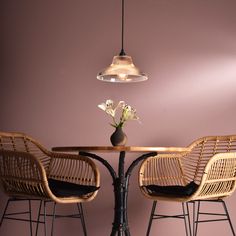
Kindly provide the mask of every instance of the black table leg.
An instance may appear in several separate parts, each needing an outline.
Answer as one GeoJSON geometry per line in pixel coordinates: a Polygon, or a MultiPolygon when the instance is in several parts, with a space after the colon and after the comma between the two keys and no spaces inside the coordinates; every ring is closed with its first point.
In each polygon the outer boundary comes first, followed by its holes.
{"type": "Polygon", "coordinates": [[[125,184],[125,175],[124,168],[125,152],[123,151],[121,152],[120,153],[118,171],[118,176],[113,184],[114,184],[115,207],[115,214],[112,231],[111,236],[115,236],[117,232],[118,234],[123,236],[123,232],[129,231],[128,228],[126,220],[125,196],[125,192],[127,191],[125,184]]]}
{"type": "Polygon", "coordinates": [[[158,154],[155,152],[153,152],[145,154],[134,160],[125,173],[124,167],[125,163],[125,151],[121,151],[120,154],[119,158],[118,173],[118,177],[116,174],[114,170],[110,164],[107,161],[100,157],[95,154],[84,152],[79,152],[80,155],[87,156],[93,159],[95,159],[101,162],[108,170],[111,175],[113,180],[114,194],[115,201],[114,212],[114,219],[112,229],[110,236],[129,236],[131,235],[129,229],[128,224],[127,209],[128,189],[129,183],[129,179],[134,168],[139,162],[144,160],[151,156],[155,156],[158,154]]]}

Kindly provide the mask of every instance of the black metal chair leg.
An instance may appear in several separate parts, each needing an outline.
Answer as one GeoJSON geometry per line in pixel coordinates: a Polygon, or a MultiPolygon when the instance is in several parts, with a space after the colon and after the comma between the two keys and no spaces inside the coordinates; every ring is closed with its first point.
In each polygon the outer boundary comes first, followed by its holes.
{"type": "Polygon", "coordinates": [[[151,228],[152,222],[156,207],[157,201],[153,201],[153,204],[151,213],[150,217],[147,231],[146,236],[149,236],[151,228]]]}
{"type": "Polygon", "coordinates": [[[53,210],[52,221],[51,232],[51,236],[53,236],[54,228],[55,212],[56,210],[56,202],[54,202],[53,206],[53,210]]]}
{"type": "Polygon", "coordinates": [[[233,236],[235,236],[235,232],[230,218],[226,205],[224,201],[222,199],[221,203],[222,202],[227,218],[227,219],[229,222],[231,230],[233,234],[233,236]]]}
{"type": "Polygon", "coordinates": [[[80,217],[83,230],[84,234],[84,236],[87,236],[87,232],[85,223],[83,210],[82,203],[77,203],[78,210],[80,214],[80,217]]]}
{"type": "Polygon", "coordinates": [[[184,203],[185,204],[183,201],[182,206],[182,207],[184,219],[185,226],[186,236],[189,236],[188,231],[187,222],[186,218],[188,218],[189,217],[188,212],[186,214],[185,209],[184,203]]]}
{"type": "Polygon", "coordinates": [[[31,204],[31,200],[28,200],[29,204],[29,215],[30,229],[30,235],[33,236],[32,227],[32,215],[31,204]]]}
{"type": "Polygon", "coordinates": [[[1,216],[0,226],[0,228],[2,224],[7,210],[10,200],[11,201],[9,198],[8,200],[5,207],[2,217],[1,216]]]}
{"type": "Polygon", "coordinates": [[[188,222],[189,232],[190,236],[194,235],[192,233],[191,221],[190,216],[189,206],[189,202],[184,203],[186,204],[186,208],[188,217],[188,222]]]}
{"type": "Polygon", "coordinates": [[[195,201],[193,201],[193,210],[192,217],[193,215],[192,228],[193,236],[195,236],[195,213],[196,215],[195,210],[195,201]]]}
{"type": "Polygon", "coordinates": [[[193,227],[195,228],[195,232],[194,236],[197,236],[198,226],[199,221],[198,223],[199,219],[200,207],[200,201],[197,201],[198,205],[197,206],[197,213],[196,220],[197,221],[193,222],[193,227]]]}
{"type": "Polygon", "coordinates": [[[46,201],[43,201],[44,205],[44,235],[46,236],[47,234],[47,229],[46,224],[47,226],[46,222],[46,218],[47,214],[46,211],[46,201]]]}
{"type": "Polygon", "coordinates": [[[42,204],[42,200],[40,200],[40,204],[39,207],[37,220],[36,229],[35,236],[39,235],[38,234],[38,229],[40,218],[42,204]]]}

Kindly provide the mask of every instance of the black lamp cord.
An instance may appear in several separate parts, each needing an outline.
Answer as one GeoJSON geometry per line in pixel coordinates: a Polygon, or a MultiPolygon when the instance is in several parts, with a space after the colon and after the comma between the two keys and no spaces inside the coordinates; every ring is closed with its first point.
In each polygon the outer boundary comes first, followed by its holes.
{"type": "Polygon", "coordinates": [[[125,56],[126,54],[124,50],[124,10],[125,12],[124,5],[124,0],[122,0],[122,27],[121,42],[121,50],[119,55],[121,56],[125,56]]]}

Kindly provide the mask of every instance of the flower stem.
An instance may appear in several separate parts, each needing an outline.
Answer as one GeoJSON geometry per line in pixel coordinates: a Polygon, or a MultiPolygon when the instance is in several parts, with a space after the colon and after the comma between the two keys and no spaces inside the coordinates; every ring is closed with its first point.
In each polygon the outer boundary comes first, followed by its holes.
{"type": "Polygon", "coordinates": [[[116,122],[115,117],[112,116],[115,127],[117,127],[117,123],[116,122]]]}

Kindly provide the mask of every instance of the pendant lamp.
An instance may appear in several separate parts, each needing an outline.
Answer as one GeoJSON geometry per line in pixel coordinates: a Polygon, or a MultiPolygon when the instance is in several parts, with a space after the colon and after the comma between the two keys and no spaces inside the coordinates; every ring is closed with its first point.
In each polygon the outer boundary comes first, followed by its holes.
{"type": "Polygon", "coordinates": [[[121,26],[122,24],[121,43],[121,49],[120,54],[113,57],[113,59],[112,64],[103,70],[97,75],[97,79],[106,82],[124,83],[133,82],[137,82],[144,81],[148,79],[147,75],[146,75],[139,70],[133,63],[131,56],[126,55],[125,51],[124,50],[124,0],[120,0],[122,1],[122,19],[121,26]]]}

